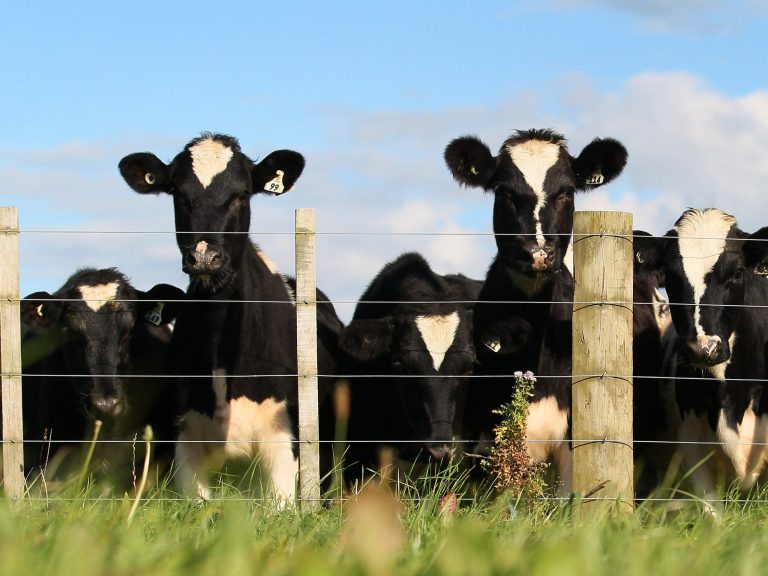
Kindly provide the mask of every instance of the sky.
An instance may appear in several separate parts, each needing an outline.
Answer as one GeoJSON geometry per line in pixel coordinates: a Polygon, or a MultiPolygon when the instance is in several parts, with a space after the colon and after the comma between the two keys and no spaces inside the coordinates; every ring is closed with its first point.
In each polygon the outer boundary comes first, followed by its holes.
{"type": "Polygon", "coordinates": [[[742,229],[752,233],[768,221],[768,0],[585,0],[321,2],[300,1],[136,2],[13,3],[4,7],[0,27],[0,68],[5,76],[0,96],[0,206],[18,206],[21,232],[21,292],[54,291],[81,266],[118,267],[143,291],[162,281],[187,287],[175,238],[171,197],[134,194],[120,177],[116,165],[125,154],[148,150],[167,162],[203,130],[237,136],[244,152],[256,161],[276,149],[291,148],[304,154],[308,166],[292,191],[279,197],[253,196],[251,237],[287,274],[294,274],[293,231],[296,207],[317,209],[318,284],[335,303],[342,320],[351,318],[355,302],[381,267],[405,251],[423,252],[436,271],[483,278],[495,252],[491,222],[493,196],[459,186],[452,179],[441,156],[446,145],[457,136],[475,134],[495,150],[517,129],[552,128],[564,134],[574,157],[595,137],[616,137],[629,149],[629,163],[617,181],[576,198],[576,210],[620,210],[634,213],[634,228],[664,234],[686,207],[718,207],[736,216],[742,229]]]}

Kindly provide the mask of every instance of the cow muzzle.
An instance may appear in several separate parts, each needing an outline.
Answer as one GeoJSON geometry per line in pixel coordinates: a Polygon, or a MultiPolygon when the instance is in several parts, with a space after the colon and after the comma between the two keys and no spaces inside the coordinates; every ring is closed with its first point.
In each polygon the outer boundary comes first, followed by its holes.
{"type": "Polygon", "coordinates": [[[728,359],[728,355],[719,336],[710,336],[704,335],[692,340],[686,340],[684,347],[684,354],[692,364],[702,366],[711,366],[722,363],[728,359]]]}
{"type": "Polygon", "coordinates": [[[198,276],[219,273],[226,264],[226,258],[222,252],[213,248],[205,241],[200,241],[191,249],[184,253],[182,270],[189,275],[198,276]]]}
{"type": "Polygon", "coordinates": [[[555,250],[553,246],[546,246],[542,247],[537,245],[531,249],[530,253],[532,258],[531,269],[537,272],[545,272],[551,270],[554,264],[555,250]]]}
{"type": "Polygon", "coordinates": [[[440,443],[433,443],[428,445],[427,449],[430,455],[433,460],[440,461],[444,459],[450,455],[453,451],[452,447],[448,444],[444,442],[440,443]]]}
{"type": "Polygon", "coordinates": [[[124,412],[125,404],[120,395],[116,394],[103,395],[99,394],[93,396],[91,400],[91,406],[94,418],[101,420],[112,420],[118,417],[124,412]]]}

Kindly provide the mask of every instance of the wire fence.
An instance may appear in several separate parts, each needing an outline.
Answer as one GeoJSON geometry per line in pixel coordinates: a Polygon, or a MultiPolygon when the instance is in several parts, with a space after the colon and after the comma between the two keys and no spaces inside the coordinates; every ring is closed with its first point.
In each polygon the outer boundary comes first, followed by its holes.
{"type": "MultiPolygon", "coordinates": [[[[588,443],[615,443],[625,445],[685,447],[689,446],[718,447],[722,449],[768,447],[768,441],[738,439],[686,440],[679,437],[674,439],[635,439],[605,438],[564,438],[560,441],[571,446],[588,443]]],[[[673,382],[697,381],[722,382],[722,378],[709,374],[702,367],[700,376],[691,376],[668,374],[599,373],[537,374],[536,378],[544,381],[567,378],[575,382],[590,379],[613,379],[673,382]]],[[[30,373],[23,370],[2,371],[3,385],[13,378],[73,378],[174,379],[211,381],[212,374],[60,373],[30,373]]],[[[445,236],[462,237],[524,236],[524,234],[496,234],[492,232],[468,232],[450,233],[430,232],[312,231],[314,236],[433,237],[445,236]]],[[[496,305],[538,305],[561,304],[580,306],[621,306],[627,308],[658,305],[658,301],[642,302],[631,300],[511,300],[493,300],[496,305]]],[[[52,235],[171,235],[192,233],[163,230],[94,230],[32,229],[20,230],[0,230],[5,233],[52,235]]],[[[365,374],[292,372],[277,374],[227,374],[226,379],[297,378],[311,377],[333,379],[351,378],[380,379],[392,379],[395,375],[388,373],[371,373],[365,374]]],[[[441,440],[429,439],[375,439],[345,438],[340,441],[347,445],[378,443],[383,444],[424,446],[428,442],[446,442],[457,448],[493,443],[487,439],[464,439],[452,437],[441,440]]],[[[453,304],[475,305],[484,301],[475,299],[445,300],[333,300],[329,302],[305,299],[301,303],[313,306],[326,304],[337,305],[384,304],[388,305],[453,304]]],[[[226,440],[226,444],[239,445],[299,444],[338,445],[340,440],[315,437],[296,440],[226,440]]],[[[668,302],[668,307],[689,307],[758,310],[768,308],[768,304],[732,304],[685,302],[668,302]]],[[[82,300],[75,298],[26,298],[2,295],[0,301],[11,304],[55,302],[66,303],[82,300]]],[[[86,438],[74,438],[38,439],[28,438],[20,441],[24,444],[49,444],[53,442],[77,445],[92,444],[94,440],[86,438]]],[[[440,377],[473,381],[515,377],[511,369],[509,374],[445,374],[440,377]]],[[[295,301],[254,299],[215,300],[216,304],[243,304],[296,305],[295,301]]],[[[222,444],[223,440],[155,439],[154,444],[184,444],[215,445],[222,444]]],[[[96,439],[100,445],[136,445],[136,438],[114,439],[96,439]]],[[[575,243],[588,236],[627,239],[627,235],[601,234],[567,234],[575,243]]],[[[168,299],[167,303],[190,304],[210,304],[211,300],[203,298],[168,299]]],[[[297,236],[297,231],[259,231],[258,236],[297,236]]],[[[739,383],[756,384],[768,382],[768,378],[752,376],[738,378],[739,383]]],[[[763,502],[755,499],[716,499],[708,498],[708,502],[763,502]]],[[[139,299],[94,299],[93,302],[134,303],[139,299]]],[[[525,440],[531,444],[552,442],[551,438],[530,437],[525,440]]],[[[680,497],[666,498],[649,497],[647,501],[664,502],[679,502],[680,497]]],[[[424,378],[419,374],[399,374],[395,376],[405,380],[424,378]]],[[[20,444],[19,438],[7,438],[4,433],[2,444],[20,444]]],[[[210,233],[218,235],[224,234],[249,235],[248,232],[215,232],[210,233]]],[[[698,237],[691,239],[723,241],[722,237],[698,237]]],[[[765,242],[766,240],[746,238],[741,242],[765,242]]],[[[643,239],[651,238],[662,239],[666,236],[642,235],[643,239]]],[[[168,497],[170,501],[187,499],[168,497]]],[[[716,254],[700,256],[709,259],[716,254]]],[[[551,500],[563,500],[552,495],[551,500]]],[[[224,497],[229,501],[239,498],[224,497]]],[[[591,496],[590,500],[601,500],[591,496]]]]}

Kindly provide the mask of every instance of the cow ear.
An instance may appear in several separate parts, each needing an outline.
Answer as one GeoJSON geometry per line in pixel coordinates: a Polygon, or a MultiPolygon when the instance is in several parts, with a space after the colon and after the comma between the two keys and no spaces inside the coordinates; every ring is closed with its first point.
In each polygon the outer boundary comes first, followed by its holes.
{"type": "Polygon", "coordinates": [[[175,319],[183,303],[178,301],[184,300],[186,296],[184,291],[174,286],[167,284],[157,284],[147,292],[137,291],[139,300],[138,305],[138,313],[141,318],[148,322],[157,326],[170,323],[175,319]]]}
{"type": "Polygon", "coordinates": [[[339,348],[356,361],[365,362],[376,360],[381,358],[390,353],[394,330],[394,323],[391,318],[383,318],[379,319],[361,319],[353,320],[343,331],[339,340],[339,348]]]}
{"type": "Polygon", "coordinates": [[[610,138],[601,139],[596,138],[582,150],[581,154],[573,160],[572,166],[576,176],[576,188],[580,190],[592,189],[609,182],[618,176],[626,165],[628,154],[626,148],[617,140],[610,138]]]}
{"type": "Polygon", "coordinates": [[[474,136],[465,136],[453,140],[446,148],[444,152],[444,159],[455,180],[465,186],[479,187],[486,188],[496,168],[496,161],[487,145],[474,136]]]}
{"type": "Polygon", "coordinates": [[[121,175],[129,186],[138,193],[151,193],[168,192],[170,188],[170,167],[157,158],[154,154],[144,152],[131,154],[123,158],[118,165],[121,175]]]}
{"type": "Polygon", "coordinates": [[[650,233],[639,230],[633,230],[634,271],[636,275],[640,272],[647,274],[652,274],[656,276],[660,286],[664,286],[664,256],[667,238],[663,237],[654,237],[650,233]]]}
{"type": "Polygon", "coordinates": [[[63,307],[63,302],[49,300],[56,297],[44,291],[40,291],[31,294],[25,297],[20,304],[20,316],[23,323],[29,328],[34,331],[42,331],[48,329],[59,321],[63,307]]]}
{"type": "Polygon", "coordinates": [[[290,150],[279,150],[271,153],[260,162],[252,167],[252,179],[254,187],[254,193],[265,193],[277,195],[289,192],[302,173],[305,166],[305,161],[303,156],[297,152],[290,150]]]}
{"type": "Polygon", "coordinates": [[[745,264],[747,267],[753,269],[755,274],[762,276],[768,276],[768,227],[764,227],[750,235],[744,246],[745,264]]]}

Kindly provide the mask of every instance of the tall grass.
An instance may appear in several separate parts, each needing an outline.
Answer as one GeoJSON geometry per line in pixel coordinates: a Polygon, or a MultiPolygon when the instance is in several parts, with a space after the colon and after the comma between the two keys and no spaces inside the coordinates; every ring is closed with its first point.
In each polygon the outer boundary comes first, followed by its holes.
{"type": "MultiPolygon", "coordinates": [[[[162,482],[154,485],[140,502],[129,524],[133,495],[108,496],[98,483],[64,485],[46,497],[36,494],[21,502],[0,501],[0,574],[122,575],[265,574],[287,575],[428,574],[638,575],[661,574],[763,574],[768,566],[768,505],[730,499],[724,504],[719,521],[706,517],[696,501],[672,505],[650,502],[640,505],[632,516],[585,524],[580,522],[575,501],[546,507],[546,514],[519,511],[539,508],[516,506],[510,497],[478,491],[463,470],[454,467],[428,475],[418,482],[398,479],[387,487],[374,480],[360,492],[331,500],[321,511],[309,515],[293,508],[278,513],[272,505],[233,485],[220,484],[214,500],[205,503],[181,498],[162,482]]],[[[766,500],[766,493],[751,494],[755,501],[766,500]]]]}

